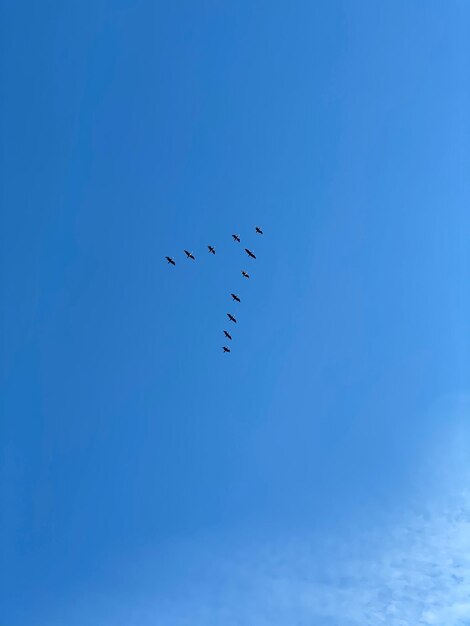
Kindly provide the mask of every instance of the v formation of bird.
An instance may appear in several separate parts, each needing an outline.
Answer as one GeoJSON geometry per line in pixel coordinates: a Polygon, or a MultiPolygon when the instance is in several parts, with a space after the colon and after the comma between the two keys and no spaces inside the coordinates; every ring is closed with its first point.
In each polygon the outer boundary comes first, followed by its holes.
{"type": "MultiPolygon", "coordinates": [[[[187,250],[184,250],[185,258],[193,261],[197,260],[193,253],[187,250]]],[[[227,315],[229,321],[235,324],[238,322],[234,314],[228,312],[227,315]]],[[[235,293],[231,293],[232,302],[241,303],[240,297],[235,293]]],[[[256,259],[254,252],[247,248],[244,249],[250,259],[256,259]]],[[[169,256],[166,256],[167,263],[176,267],[176,262],[174,258],[169,256]]],[[[208,244],[207,248],[209,253],[216,256],[216,250],[214,246],[208,244]]],[[[232,234],[232,236],[234,243],[241,243],[241,237],[237,234],[232,234]]],[[[223,330],[225,338],[232,342],[232,334],[226,330],[223,330]]],[[[222,348],[224,353],[231,353],[231,348],[225,344],[222,348]]],[[[246,279],[250,279],[250,274],[244,270],[240,270],[242,275],[246,279]]],[[[260,227],[256,226],[254,231],[260,235],[264,235],[263,231],[260,227]]]]}

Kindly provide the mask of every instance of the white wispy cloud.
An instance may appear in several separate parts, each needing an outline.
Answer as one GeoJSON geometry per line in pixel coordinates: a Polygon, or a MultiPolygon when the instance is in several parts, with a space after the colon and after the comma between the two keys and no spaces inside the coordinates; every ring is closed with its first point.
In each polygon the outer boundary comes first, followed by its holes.
{"type": "Polygon", "coordinates": [[[157,624],[201,626],[251,624],[258,626],[468,626],[470,622],[470,503],[468,422],[459,425],[447,434],[447,441],[441,442],[437,456],[430,449],[427,461],[434,465],[435,474],[428,484],[427,494],[416,498],[412,507],[404,507],[399,514],[376,525],[368,524],[344,534],[317,534],[311,537],[280,538],[275,542],[266,541],[262,546],[239,548],[236,554],[226,554],[223,560],[211,568],[211,583],[191,585],[175,604],[174,597],[166,610],[153,614],[157,624]]]}
{"type": "Polygon", "coordinates": [[[397,515],[346,533],[285,537],[228,551],[220,562],[210,564],[209,583],[189,585],[184,594],[156,610],[153,623],[171,626],[199,626],[253,624],[259,626],[470,626],[470,488],[468,398],[463,411],[462,401],[454,410],[459,417],[451,416],[447,405],[438,444],[430,447],[425,461],[428,477],[426,495],[416,496],[413,506],[404,506],[397,515]]]}
{"type": "MultiPolygon", "coordinates": [[[[435,477],[428,484],[427,495],[415,499],[413,506],[404,506],[399,513],[376,524],[368,523],[348,531],[287,536],[281,534],[275,539],[239,541],[236,546],[209,538],[176,549],[174,558],[187,563],[183,568],[185,573],[172,589],[147,586],[147,592],[120,599],[118,608],[116,598],[104,598],[99,612],[94,608],[86,620],[82,614],[79,622],[67,618],[67,624],[142,626],[277,626],[470,626],[470,490],[468,460],[468,438],[456,431],[441,448],[440,462],[430,456],[431,465],[436,467],[435,477]]],[[[152,576],[151,568],[146,568],[145,580],[152,576]]],[[[464,426],[465,433],[469,432],[468,421],[464,426]]]]}
{"type": "Polygon", "coordinates": [[[400,525],[390,528],[387,533],[377,530],[381,540],[371,531],[355,539],[364,549],[343,547],[333,552],[331,565],[324,562],[319,566],[314,559],[315,548],[306,540],[284,548],[264,549],[240,562],[240,558],[234,559],[233,565],[221,569],[224,581],[218,585],[196,586],[190,597],[180,597],[177,605],[156,614],[157,623],[205,625],[220,623],[230,626],[249,622],[256,626],[294,624],[349,626],[413,626],[417,625],[468,626],[470,620],[470,495],[464,493],[443,511],[428,511],[410,516],[400,525]],[[361,550],[364,556],[353,556],[361,550]]]}

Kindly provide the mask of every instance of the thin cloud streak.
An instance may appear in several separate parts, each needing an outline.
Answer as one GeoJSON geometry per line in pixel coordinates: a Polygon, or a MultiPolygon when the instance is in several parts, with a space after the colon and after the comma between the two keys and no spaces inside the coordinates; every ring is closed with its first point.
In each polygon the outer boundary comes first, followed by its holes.
{"type": "MultiPolygon", "coordinates": [[[[464,490],[452,495],[444,509],[441,501],[433,508],[427,507],[408,515],[387,529],[379,527],[351,535],[350,539],[330,537],[315,537],[266,544],[254,552],[252,548],[240,549],[217,560],[217,547],[213,547],[212,556],[198,560],[189,545],[188,559],[195,559],[191,566],[191,575],[171,593],[157,592],[125,598],[102,599],[93,616],[85,609],[89,622],[101,626],[119,622],[125,626],[141,625],[190,626],[237,626],[248,623],[258,626],[417,626],[466,626],[470,619],[470,491],[464,490]]],[[[88,623],[83,612],[79,623],[88,623]]],[[[67,622],[74,625],[74,618],[67,622]]]]}
{"type": "Polygon", "coordinates": [[[427,462],[435,470],[428,483],[428,490],[398,515],[376,524],[363,524],[362,529],[303,536],[284,536],[251,543],[240,541],[236,547],[222,539],[193,540],[174,549],[173,561],[181,563],[181,577],[177,572],[173,588],[157,589],[156,564],[141,568],[145,583],[138,593],[118,597],[110,595],[101,599],[99,607],[91,601],[78,615],[69,616],[66,621],[69,625],[88,623],[100,626],[115,624],[147,626],[240,626],[249,623],[255,626],[465,626],[470,623],[470,497],[468,459],[468,421],[458,420],[460,425],[440,438],[438,455],[429,451],[427,462]]]}
{"type": "Polygon", "coordinates": [[[177,626],[191,623],[197,625],[223,623],[233,626],[249,621],[257,626],[298,624],[348,626],[378,625],[397,626],[428,625],[465,626],[470,618],[470,496],[468,491],[460,494],[444,511],[422,511],[411,516],[385,534],[378,529],[356,538],[366,555],[358,557],[347,552],[358,552],[358,544],[352,549],[344,546],[332,552],[330,562],[320,564],[310,561],[313,551],[310,542],[298,543],[295,549],[265,551],[254,556],[243,566],[236,565],[221,588],[207,587],[186,603],[183,599],[163,615],[156,611],[157,621],[177,626]],[[382,546],[378,546],[380,535],[382,546]]]}

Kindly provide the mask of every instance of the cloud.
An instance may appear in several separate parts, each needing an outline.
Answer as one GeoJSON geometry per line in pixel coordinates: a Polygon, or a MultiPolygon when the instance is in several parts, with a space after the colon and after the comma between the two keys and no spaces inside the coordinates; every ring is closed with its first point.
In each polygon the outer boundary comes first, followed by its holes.
{"type": "Polygon", "coordinates": [[[433,626],[468,626],[470,622],[470,507],[469,454],[468,399],[460,400],[450,412],[448,401],[442,411],[447,417],[442,433],[433,449],[429,449],[425,470],[429,479],[418,478],[421,495],[416,495],[413,505],[403,506],[402,510],[374,525],[368,522],[347,531],[322,533],[310,536],[281,537],[227,551],[222,558],[200,563],[203,571],[209,570],[207,583],[194,586],[191,592],[174,599],[157,623],[179,626],[210,626],[222,623],[226,626],[251,623],[255,626],[433,626]]]}
{"type": "MultiPolygon", "coordinates": [[[[84,619],[83,613],[78,621],[68,618],[65,623],[104,626],[118,623],[124,626],[238,626],[249,624],[253,626],[464,626],[470,625],[470,488],[468,460],[468,420],[463,420],[447,438],[439,437],[439,454],[428,454],[427,468],[434,467],[435,474],[425,487],[421,480],[421,497],[416,497],[412,506],[402,503],[400,512],[383,516],[375,525],[368,520],[361,525],[328,532],[280,534],[260,540],[251,535],[236,539],[224,537],[193,540],[174,549],[172,559],[177,563],[171,586],[148,583],[159,566],[154,564],[145,567],[146,591],[123,598],[108,597],[84,619]]],[[[155,574],[154,581],[163,579],[155,574]]]]}
{"type": "Polygon", "coordinates": [[[195,581],[170,601],[139,614],[140,623],[147,624],[209,626],[222,623],[226,626],[242,624],[285,626],[415,626],[419,625],[466,626],[470,623],[470,493],[464,490],[441,510],[441,503],[433,510],[422,510],[406,516],[398,523],[384,531],[383,527],[352,534],[347,541],[332,537],[320,537],[267,544],[254,552],[250,548],[211,566],[210,580],[203,585],[195,581]]]}

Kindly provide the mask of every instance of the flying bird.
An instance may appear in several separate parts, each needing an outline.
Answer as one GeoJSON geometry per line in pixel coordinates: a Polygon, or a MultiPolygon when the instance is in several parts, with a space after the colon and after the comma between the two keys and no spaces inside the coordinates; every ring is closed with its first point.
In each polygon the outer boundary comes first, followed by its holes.
{"type": "Polygon", "coordinates": [[[225,346],[223,346],[223,349],[224,353],[230,353],[230,348],[229,348],[225,346]]]}
{"type": "Polygon", "coordinates": [[[172,258],[168,256],[165,257],[168,263],[168,264],[172,264],[174,267],[176,264],[173,258],[172,258]]]}
{"type": "Polygon", "coordinates": [[[256,233],[260,234],[264,234],[262,230],[257,226],[255,227],[256,233]]]}
{"type": "Polygon", "coordinates": [[[194,260],[195,260],[195,259],[194,255],[190,252],[186,250],[184,250],[185,254],[186,254],[187,258],[194,260]]]}
{"type": "Polygon", "coordinates": [[[253,252],[246,248],[245,249],[246,252],[251,258],[256,259],[256,257],[253,252]]]}
{"type": "Polygon", "coordinates": [[[241,302],[241,301],[237,294],[231,293],[231,295],[234,301],[241,302]]]}
{"type": "Polygon", "coordinates": [[[214,256],[216,253],[215,248],[213,246],[209,245],[208,246],[207,245],[209,252],[213,254],[214,256]]]}
{"type": "Polygon", "coordinates": [[[223,330],[225,337],[229,339],[230,340],[232,340],[232,336],[225,330],[224,331],[223,330]]]}
{"type": "Polygon", "coordinates": [[[227,313],[227,315],[230,320],[231,321],[235,323],[237,323],[237,321],[235,317],[229,313],[227,313]]]}
{"type": "Polygon", "coordinates": [[[249,274],[246,272],[242,270],[241,272],[243,276],[244,277],[248,279],[250,278],[249,274]]]}
{"type": "Polygon", "coordinates": [[[240,243],[241,239],[240,241],[240,236],[236,234],[232,234],[232,236],[234,240],[235,241],[239,243],[240,243]]]}

